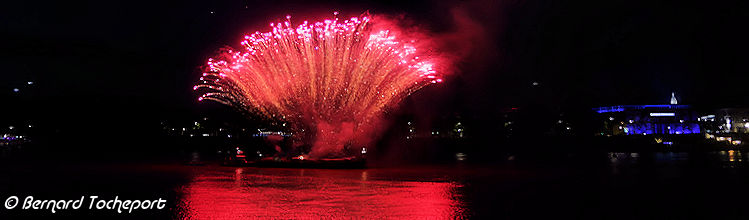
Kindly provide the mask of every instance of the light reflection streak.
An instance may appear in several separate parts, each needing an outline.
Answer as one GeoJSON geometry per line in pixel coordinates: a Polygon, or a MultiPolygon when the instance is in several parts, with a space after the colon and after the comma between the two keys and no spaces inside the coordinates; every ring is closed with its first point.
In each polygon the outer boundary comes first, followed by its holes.
{"type": "Polygon", "coordinates": [[[266,170],[250,168],[237,168],[233,174],[219,171],[204,172],[198,175],[188,184],[179,190],[182,196],[178,204],[179,218],[190,219],[221,219],[254,218],[289,219],[330,218],[364,218],[381,219],[386,218],[427,219],[456,219],[465,218],[466,212],[459,191],[462,185],[452,182],[432,182],[377,180],[366,170],[314,170],[272,169],[266,170]]]}

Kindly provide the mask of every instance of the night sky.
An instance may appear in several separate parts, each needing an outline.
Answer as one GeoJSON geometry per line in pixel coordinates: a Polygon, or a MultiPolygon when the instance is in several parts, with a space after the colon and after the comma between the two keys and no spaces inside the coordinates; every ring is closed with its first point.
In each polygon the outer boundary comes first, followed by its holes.
{"type": "Polygon", "coordinates": [[[457,1],[435,3],[426,1],[360,1],[356,3],[337,1],[314,3],[303,1],[177,1],[170,3],[151,1],[18,1],[4,3],[0,10],[2,42],[0,92],[4,122],[11,123],[22,120],[32,120],[49,123],[114,125],[142,123],[154,123],[169,118],[192,117],[211,111],[226,112],[232,109],[212,104],[198,104],[191,88],[201,73],[200,66],[222,46],[238,47],[243,33],[268,30],[267,24],[290,13],[296,21],[324,17],[338,10],[346,17],[367,11],[376,15],[400,16],[442,40],[446,50],[454,50],[458,57],[454,71],[446,77],[445,83],[425,89],[406,100],[403,111],[436,115],[455,114],[491,117],[501,109],[510,107],[543,108],[551,112],[585,111],[596,106],[626,104],[667,104],[673,90],[682,103],[707,108],[749,106],[746,87],[749,82],[747,62],[749,7],[748,1],[730,1],[693,3],[681,1],[457,1]]]}

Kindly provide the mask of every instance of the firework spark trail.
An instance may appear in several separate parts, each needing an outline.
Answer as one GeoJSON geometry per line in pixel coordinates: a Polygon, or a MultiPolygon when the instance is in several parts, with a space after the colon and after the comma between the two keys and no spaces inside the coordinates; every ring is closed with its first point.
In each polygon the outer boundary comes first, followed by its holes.
{"type": "MultiPolygon", "coordinates": [[[[304,131],[308,134],[304,141],[312,144],[310,155],[316,157],[327,157],[338,154],[345,145],[366,145],[372,136],[380,116],[388,107],[395,105],[407,96],[426,85],[443,81],[437,75],[429,56],[418,50],[413,40],[397,39],[391,30],[373,30],[372,19],[367,14],[342,21],[337,18],[313,23],[305,21],[296,28],[291,25],[290,16],[283,22],[271,23],[272,31],[264,33],[256,32],[246,36],[242,44],[245,50],[237,51],[227,49],[214,58],[209,59],[207,69],[194,89],[204,92],[199,100],[211,100],[256,113],[275,120],[289,121],[294,132],[304,131]]],[[[294,135],[301,138],[306,135],[294,135]]]]}

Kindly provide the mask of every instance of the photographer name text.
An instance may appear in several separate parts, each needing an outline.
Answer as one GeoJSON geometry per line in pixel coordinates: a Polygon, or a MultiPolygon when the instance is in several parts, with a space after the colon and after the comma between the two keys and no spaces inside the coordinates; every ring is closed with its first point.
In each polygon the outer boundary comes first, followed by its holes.
{"type": "Polygon", "coordinates": [[[46,210],[55,213],[65,210],[77,210],[81,209],[96,210],[112,210],[118,213],[132,213],[138,210],[161,210],[165,208],[167,201],[161,198],[149,200],[121,200],[118,195],[113,198],[101,198],[98,196],[82,196],[79,198],[67,200],[58,200],[38,199],[32,196],[28,196],[21,198],[17,196],[9,196],[3,200],[4,202],[3,207],[7,210],[46,210]]]}

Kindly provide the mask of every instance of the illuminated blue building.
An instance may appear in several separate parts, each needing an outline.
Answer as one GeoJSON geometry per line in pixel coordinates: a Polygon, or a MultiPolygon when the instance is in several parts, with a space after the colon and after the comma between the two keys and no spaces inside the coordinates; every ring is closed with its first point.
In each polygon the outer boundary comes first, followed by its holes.
{"type": "Polygon", "coordinates": [[[603,122],[603,126],[600,131],[600,135],[640,135],[663,134],[677,135],[686,134],[696,134],[700,133],[700,127],[697,121],[698,116],[696,112],[692,111],[689,105],[678,105],[672,93],[671,105],[624,105],[594,108],[593,110],[597,112],[603,122]]]}

